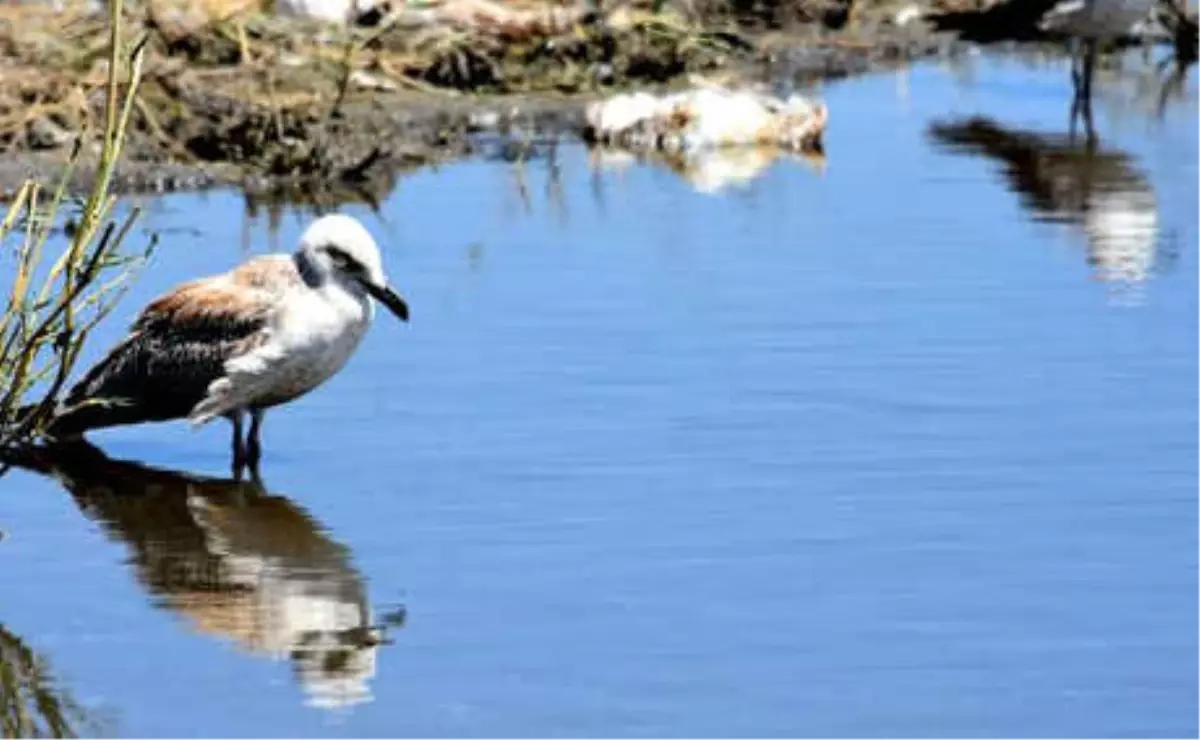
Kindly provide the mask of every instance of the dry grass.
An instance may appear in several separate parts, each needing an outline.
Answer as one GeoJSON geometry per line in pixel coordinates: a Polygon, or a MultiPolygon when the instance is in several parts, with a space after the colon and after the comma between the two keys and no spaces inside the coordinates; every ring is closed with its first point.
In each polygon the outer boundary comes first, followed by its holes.
{"type": "MultiPolygon", "coordinates": [[[[279,143],[312,137],[312,125],[336,116],[343,105],[377,101],[384,91],[439,91],[449,95],[486,92],[581,91],[636,82],[669,80],[691,71],[712,70],[748,54],[752,46],[730,31],[703,30],[671,12],[653,14],[623,6],[602,20],[588,15],[581,7],[501,5],[484,0],[446,0],[436,11],[408,9],[383,18],[374,28],[345,29],[266,14],[258,0],[154,0],[125,11],[123,44],[148,30],[144,91],[131,119],[131,134],[148,156],[189,162],[242,161],[271,172],[300,162],[281,161],[279,143]],[[213,149],[213,135],[233,140],[213,149]]],[[[105,20],[88,15],[81,0],[56,13],[31,5],[0,6],[0,149],[39,146],[49,133],[95,131],[107,72],[105,20]]]]}

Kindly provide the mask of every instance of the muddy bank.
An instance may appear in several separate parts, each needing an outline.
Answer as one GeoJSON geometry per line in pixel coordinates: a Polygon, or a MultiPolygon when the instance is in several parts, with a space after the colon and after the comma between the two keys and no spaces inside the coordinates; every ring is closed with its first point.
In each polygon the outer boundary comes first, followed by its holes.
{"type": "MultiPolygon", "coordinates": [[[[584,104],[599,95],[630,88],[663,88],[695,79],[788,81],[797,84],[852,75],[964,50],[959,35],[935,29],[937,14],[971,12],[940,0],[794,0],[686,0],[642,6],[635,0],[603,5],[520,5],[481,0],[443,0],[431,10],[381,11],[367,26],[344,27],[256,11],[252,0],[240,0],[237,13],[198,16],[189,0],[128,1],[125,23],[129,43],[148,34],[145,74],[115,185],[122,192],[160,192],[234,184],[255,193],[295,192],[319,198],[323,192],[374,191],[400,171],[472,153],[484,136],[518,148],[533,140],[579,135],[584,104]]],[[[106,20],[89,4],[67,2],[58,10],[41,4],[0,7],[0,118],[0,195],[10,192],[26,177],[54,183],[76,138],[82,139],[84,153],[73,179],[80,188],[91,176],[95,133],[103,116],[107,37],[106,20]]]]}
{"type": "MultiPolygon", "coordinates": [[[[114,177],[115,190],[126,193],[159,193],[234,185],[254,195],[279,195],[317,202],[372,198],[389,191],[399,173],[480,152],[531,149],[548,140],[576,136],[582,130],[585,99],[518,97],[451,100],[423,93],[389,93],[366,100],[348,101],[336,115],[268,111],[249,107],[187,118],[175,124],[182,137],[164,148],[161,140],[141,130],[132,131],[114,177]]],[[[29,177],[48,184],[57,182],[65,170],[69,143],[51,148],[16,147],[0,161],[0,196],[5,197],[29,177]]],[[[85,191],[99,160],[86,144],[71,174],[71,189],[85,191]]]]}

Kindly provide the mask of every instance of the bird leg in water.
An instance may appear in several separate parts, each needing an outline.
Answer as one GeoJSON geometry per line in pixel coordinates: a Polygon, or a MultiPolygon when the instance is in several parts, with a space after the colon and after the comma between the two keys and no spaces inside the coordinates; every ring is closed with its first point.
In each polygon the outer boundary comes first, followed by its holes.
{"type": "Polygon", "coordinates": [[[247,455],[247,461],[252,468],[256,470],[261,458],[261,441],[260,437],[263,418],[265,412],[261,409],[255,409],[250,412],[251,419],[247,441],[246,451],[247,455]]]}
{"type": "Polygon", "coordinates": [[[1094,39],[1089,39],[1085,42],[1083,63],[1081,95],[1085,106],[1090,107],[1092,92],[1092,83],[1098,58],[1098,41],[1094,39]]]}
{"type": "Polygon", "coordinates": [[[232,427],[232,465],[235,476],[239,474],[242,467],[245,465],[247,453],[243,433],[243,416],[241,411],[233,411],[226,416],[230,422],[232,427]]]}
{"type": "Polygon", "coordinates": [[[1073,46],[1071,57],[1071,76],[1073,88],[1073,93],[1078,96],[1082,83],[1081,74],[1081,62],[1083,55],[1079,48],[1073,46]]]}
{"type": "Polygon", "coordinates": [[[232,423],[232,449],[233,457],[235,461],[245,458],[245,449],[243,431],[243,419],[242,412],[238,411],[234,411],[227,415],[228,420],[232,423]]]}
{"type": "Polygon", "coordinates": [[[1076,121],[1080,114],[1081,106],[1082,74],[1081,67],[1084,54],[1078,47],[1073,47],[1071,57],[1072,100],[1069,117],[1069,139],[1074,143],[1076,131],[1076,121]]]}
{"type": "Polygon", "coordinates": [[[1085,142],[1085,148],[1088,152],[1092,152],[1096,149],[1097,138],[1094,126],[1091,103],[1090,100],[1083,100],[1082,117],[1084,122],[1085,142]]]}
{"type": "Polygon", "coordinates": [[[1085,42],[1085,49],[1081,96],[1081,111],[1085,127],[1086,142],[1089,149],[1095,147],[1096,139],[1092,114],[1092,84],[1098,57],[1098,40],[1090,39],[1085,42]]]}
{"type": "Polygon", "coordinates": [[[1094,144],[1095,136],[1091,107],[1092,83],[1098,56],[1098,42],[1093,39],[1088,39],[1083,42],[1082,51],[1072,57],[1072,69],[1073,95],[1069,125],[1069,138],[1075,140],[1077,118],[1083,117],[1085,126],[1085,132],[1089,145],[1094,144]]]}

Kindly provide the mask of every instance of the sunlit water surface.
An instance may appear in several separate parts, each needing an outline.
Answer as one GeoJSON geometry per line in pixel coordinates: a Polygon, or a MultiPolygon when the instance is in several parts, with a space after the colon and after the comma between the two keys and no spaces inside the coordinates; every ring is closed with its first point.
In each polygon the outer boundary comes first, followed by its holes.
{"type": "MultiPolygon", "coordinates": [[[[222,422],[192,433],[182,424],[116,430],[94,436],[111,458],[78,459],[52,477],[17,471],[0,482],[0,656],[30,649],[46,663],[45,694],[74,707],[70,722],[116,735],[728,735],[1194,735],[1197,731],[1197,120],[1194,76],[1160,118],[1137,89],[1111,87],[1097,106],[1100,150],[1088,157],[1067,141],[1068,71],[981,61],[968,73],[928,67],[840,83],[820,91],[832,111],[825,164],[745,156],[674,171],[561,145],[553,163],[470,161],[406,177],[377,214],[352,206],[381,242],[389,272],[414,309],[409,326],[382,314],[353,362],[321,391],[267,417],[263,491],[227,480],[228,428],[222,422]]],[[[286,212],[273,235],[263,219],[246,223],[241,195],[220,192],[151,201],[145,226],[164,235],[154,262],[91,346],[89,361],[117,338],[139,306],[173,284],[294,243],[309,214],[286,212]]]]}

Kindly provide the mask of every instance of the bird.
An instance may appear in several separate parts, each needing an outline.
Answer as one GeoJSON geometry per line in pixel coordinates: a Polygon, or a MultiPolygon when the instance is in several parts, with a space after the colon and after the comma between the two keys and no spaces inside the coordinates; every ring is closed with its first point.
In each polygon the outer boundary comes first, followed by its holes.
{"type": "Polygon", "coordinates": [[[128,334],[75,383],[55,407],[43,433],[52,440],[75,439],[92,430],[124,425],[185,419],[195,428],[221,416],[233,424],[233,470],[257,472],[262,450],[260,435],[265,411],[305,395],[336,374],[353,354],[374,317],[374,298],[402,321],[409,321],[409,306],[388,283],[377,244],[365,227],[351,216],[330,213],[313,221],[302,234],[295,253],[257,256],[227,272],[183,283],[149,303],[134,320],[128,334]],[[243,438],[243,423],[249,415],[249,430],[243,438]]]}
{"type": "Polygon", "coordinates": [[[1091,112],[1092,84],[1100,42],[1125,36],[1136,26],[1148,21],[1158,0],[1060,0],[1045,13],[1039,24],[1041,30],[1065,34],[1080,41],[1082,48],[1072,58],[1073,97],[1070,118],[1071,132],[1073,135],[1076,119],[1082,115],[1089,143],[1095,141],[1091,112]]]}

